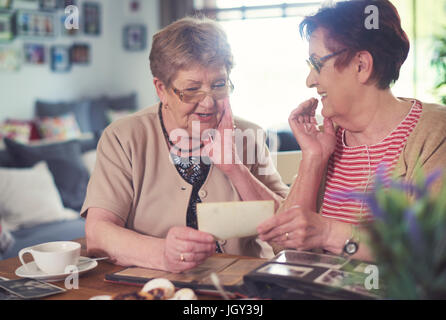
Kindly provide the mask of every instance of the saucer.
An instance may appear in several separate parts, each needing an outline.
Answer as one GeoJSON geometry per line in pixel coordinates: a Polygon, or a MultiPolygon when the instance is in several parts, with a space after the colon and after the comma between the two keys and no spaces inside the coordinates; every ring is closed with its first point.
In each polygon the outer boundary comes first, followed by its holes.
{"type": "MultiPolygon", "coordinates": [[[[71,273],[49,274],[45,273],[39,269],[34,261],[21,266],[17,270],[16,268],[15,274],[20,277],[26,278],[30,278],[38,280],[43,280],[51,282],[52,281],[58,281],[65,280],[71,273]]],[[[93,260],[89,261],[91,259],[87,257],[80,257],[78,264],[78,271],[80,275],[94,268],[98,265],[98,262],[93,260]]]]}

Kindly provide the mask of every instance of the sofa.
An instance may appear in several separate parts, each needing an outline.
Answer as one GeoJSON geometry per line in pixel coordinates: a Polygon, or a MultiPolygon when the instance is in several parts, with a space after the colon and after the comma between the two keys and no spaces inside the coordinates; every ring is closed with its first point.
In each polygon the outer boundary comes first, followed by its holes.
{"type": "Polygon", "coordinates": [[[133,93],[125,96],[115,97],[103,97],[73,101],[57,102],[35,101],[35,117],[26,121],[11,119],[4,120],[5,126],[0,126],[0,260],[16,256],[22,248],[45,242],[71,240],[85,236],[85,221],[78,215],[83,203],[89,178],[94,166],[96,154],[96,147],[103,130],[109,123],[138,109],[136,94],[133,93]],[[15,125],[17,130],[11,130],[15,125]],[[7,128],[7,132],[1,130],[7,128]]]}

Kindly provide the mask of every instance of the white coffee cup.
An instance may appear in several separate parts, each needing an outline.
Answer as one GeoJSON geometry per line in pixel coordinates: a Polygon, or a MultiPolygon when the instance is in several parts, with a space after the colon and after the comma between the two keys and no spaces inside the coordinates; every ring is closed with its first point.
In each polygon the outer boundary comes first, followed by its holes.
{"type": "Polygon", "coordinates": [[[77,265],[79,260],[81,247],[79,243],[71,241],[58,241],[54,242],[49,242],[26,248],[19,251],[19,259],[26,269],[27,267],[23,259],[23,254],[29,253],[32,255],[37,266],[40,270],[47,274],[64,274],[67,266],[72,265],[77,265]]]}

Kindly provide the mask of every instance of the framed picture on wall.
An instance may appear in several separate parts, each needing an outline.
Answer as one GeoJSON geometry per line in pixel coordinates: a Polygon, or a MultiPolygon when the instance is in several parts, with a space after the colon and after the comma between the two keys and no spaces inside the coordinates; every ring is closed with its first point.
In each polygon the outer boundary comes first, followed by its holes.
{"type": "Polygon", "coordinates": [[[24,57],[25,63],[29,64],[40,65],[45,64],[46,59],[45,50],[45,46],[41,44],[37,44],[25,43],[24,46],[24,57]]]}
{"type": "Polygon", "coordinates": [[[59,45],[55,45],[57,46],[52,46],[50,51],[51,57],[51,70],[55,72],[67,72],[71,70],[70,48],[67,46],[59,45]]]}
{"type": "Polygon", "coordinates": [[[80,34],[80,30],[70,26],[70,28],[67,28],[65,24],[67,17],[64,13],[60,17],[60,32],[61,36],[74,37],[80,34]]]}
{"type": "Polygon", "coordinates": [[[54,14],[49,12],[37,11],[20,10],[17,11],[16,24],[17,32],[17,36],[30,37],[54,37],[55,33],[55,29],[54,14]]]}
{"type": "Polygon", "coordinates": [[[11,6],[12,0],[0,0],[0,10],[3,9],[7,9],[11,8],[11,6]]]}
{"type": "Polygon", "coordinates": [[[124,47],[126,50],[133,51],[138,51],[145,50],[147,45],[147,27],[142,24],[132,24],[124,27],[123,35],[124,47]]]}
{"type": "Polygon", "coordinates": [[[40,9],[45,10],[56,10],[58,7],[58,0],[40,0],[40,9]]]}
{"type": "Polygon", "coordinates": [[[12,8],[15,9],[19,9],[38,10],[39,8],[39,0],[13,0],[12,3],[12,8]]]}
{"type": "Polygon", "coordinates": [[[85,2],[83,5],[83,11],[84,29],[84,33],[88,35],[99,35],[100,33],[100,27],[101,23],[100,14],[100,6],[98,3],[90,2],[85,2]]]}
{"type": "Polygon", "coordinates": [[[57,2],[57,8],[60,9],[64,9],[69,6],[72,5],[76,6],[77,5],[76,0],[56,0],[57,2]]]}
{"type": "Polygon", "coordinates": [[[20,69],[21,63],[21,53],[17,48],[5,47],[0,47],[0,72],[9,71],[17,71],[20,69]]]}
{"type": "Polygon", "coordinates": [[[13,17],[13,13],[7,12],[1,13],[0,11],[0,43],[2,42],[6,42],[11,40],[14,38],[13,17]]]}
{"type": "Polygon", "coordinates": [[[90,62],[90,48],[89,44],[73,44],[70,50],[71,62],[73,64],[89,64],[90,62]]]}

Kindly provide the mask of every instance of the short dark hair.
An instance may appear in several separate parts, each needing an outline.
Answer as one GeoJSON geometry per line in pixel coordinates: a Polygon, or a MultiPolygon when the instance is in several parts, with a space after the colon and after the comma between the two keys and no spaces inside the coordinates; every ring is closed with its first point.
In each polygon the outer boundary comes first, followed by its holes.
{"type": "Polygon", "coordinates": [[[348,50],[337,58],[335,65],[339,70],[348,65],[358,51],[368,51],[373,57],[374,68],[370,81],[375,81],[379,89],[386,89],[399,78],[400,69],[408,55],[410,47],[409,39],[401,26],[401,19],[394,5],[387,0],[354,0],[338,2],[334,6],[322,7],[315,15],[307,16],[301,23],[299,27],[301,36],[309,40],[312,34],[316,29],[321,28],[325,30],[325,46],[333,52],[344,48],[348,50]],[[379,29],[367,29],[365,23],[366,15],[365,10],[370,5],[377,6],[379,15],[379,29]]]}

